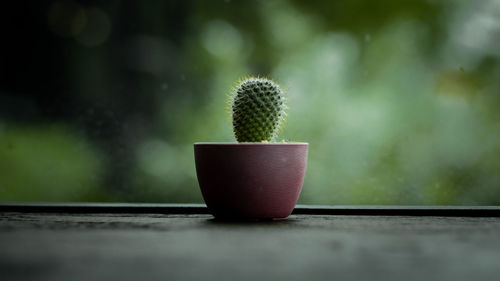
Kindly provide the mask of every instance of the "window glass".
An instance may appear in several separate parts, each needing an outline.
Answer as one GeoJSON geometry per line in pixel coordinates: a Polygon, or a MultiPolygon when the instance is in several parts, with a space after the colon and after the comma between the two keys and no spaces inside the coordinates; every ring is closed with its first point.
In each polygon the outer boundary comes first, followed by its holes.
{"type": "Polygon", "coordinates": [[[195,1],[69,1],[7,1],[0,11],[0,201],[169,202],[202,203],[194,167],[193,142],[234,142],[230,118],[225,109],[226,94],[237,79],[248,74],[266,75],[280,82],[288,94],[288,120],[279,137],[288,141],[310,142],[307,174],[299,204],[385,204],[496,205],[500,203],[500,1],[358,1],[284,1],[237,1],[233,0],[195,1]]]}

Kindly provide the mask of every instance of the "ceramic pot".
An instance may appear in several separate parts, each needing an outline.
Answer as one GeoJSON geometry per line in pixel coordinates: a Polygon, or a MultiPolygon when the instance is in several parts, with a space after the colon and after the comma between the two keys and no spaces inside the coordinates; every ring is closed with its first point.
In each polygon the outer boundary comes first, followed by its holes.
{"type": "Polygon", "coordinates": [[[194,151],[197,175],[202,195],[209,210],[217,219],[283,219],[289,216],[293,210],[300,194],[304,179],[306,169],[308,149],[308,143],[194,143],[194,151]]]}

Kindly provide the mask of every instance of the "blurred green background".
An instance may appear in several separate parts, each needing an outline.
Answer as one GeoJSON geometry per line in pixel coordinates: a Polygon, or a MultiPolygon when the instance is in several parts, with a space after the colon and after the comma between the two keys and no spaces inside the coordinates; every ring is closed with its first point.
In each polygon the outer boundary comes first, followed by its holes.
{"type": "Polygon", "coordinates": [[[285,140],[310,142],[307,174],[299,204],[346,204],[499,205],[500,198],[500,1],[437,1],[346,1],[272,1],[191,1],[9,1],[0,11],[2,38],[0,50],[0,201],[202,202],[195,174],[192,144],[199,141],[233,142],[231,123],[224,108],[227,92],[239,77],[250,74],[266,75],[280,82],[289,94],[289,118],[281,136],[285,140]]]}

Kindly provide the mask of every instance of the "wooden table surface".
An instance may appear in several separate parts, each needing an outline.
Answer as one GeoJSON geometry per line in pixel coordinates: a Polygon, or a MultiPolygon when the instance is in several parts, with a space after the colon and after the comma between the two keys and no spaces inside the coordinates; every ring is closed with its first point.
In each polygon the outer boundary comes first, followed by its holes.
{"type": "Polygon", "coordinates": [[[46,213],[13,212],[0,209],[0,280],[165,280],[393,280],[500,280],[500,217],[490,217],[370,215],[333,215],[297,214],[284,221],[244,222],[222,222],[213,220],[209,214],[181,214],[113,213],[50,212],[46,213]]]}

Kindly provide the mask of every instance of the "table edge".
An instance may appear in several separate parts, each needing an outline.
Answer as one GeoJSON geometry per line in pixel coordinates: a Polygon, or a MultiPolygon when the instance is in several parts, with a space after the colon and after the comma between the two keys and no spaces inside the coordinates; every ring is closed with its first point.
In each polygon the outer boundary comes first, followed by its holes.
{"type": "MultiPolygon", "coordinates": [[[[420,206],[372,205],[297,205],[292,214],[297,215],[353,215],[376,216],[436,216],[459,217],[500,217],[500,206],[432,206],[428,205],[420,206]]],[[[160,203],[77,203],[63,202],[59,203],[45,202],[0,202],[0,212],[43,213],[129,213],[144,214],[148,213],[169,214],[210,214],[205,204],[182,204],[160,203]]]]}

